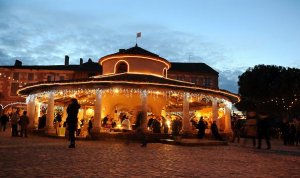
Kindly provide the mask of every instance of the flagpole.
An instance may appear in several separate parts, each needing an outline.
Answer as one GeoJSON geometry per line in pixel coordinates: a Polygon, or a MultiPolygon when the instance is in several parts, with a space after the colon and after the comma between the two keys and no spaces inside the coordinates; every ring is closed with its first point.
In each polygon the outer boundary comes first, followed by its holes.
{"type": "Polygon", "coordinates": [[[136,35],[136,47],[137,45],[137,40],[140,36],[141,38],[141,32],[138,32],[136,35]]]}
{"type": "Polygon", "coordinates": [[[138,38],[136,34],[136,47],[137,45],[137,38],[138,38]]]}

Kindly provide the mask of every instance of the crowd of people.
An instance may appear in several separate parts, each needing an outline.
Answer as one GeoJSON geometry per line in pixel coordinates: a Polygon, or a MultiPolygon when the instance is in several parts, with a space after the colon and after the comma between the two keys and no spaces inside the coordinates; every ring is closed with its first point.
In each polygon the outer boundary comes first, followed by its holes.
{"type": "Polygon", "coordinates": [[[233,132],[232,142],[235,142],[236,138],[238,143],[240,142],[240,137],[244,138],[244,144],[246,144],[248,139],[252,140],[253,147],[257,147],[257,149],[261,149],[262,141],[264,139],[266,143],[267,149],[271,149],[271,144],[270,140],[272,136],[275,137],[282,138],[284,145],[298,145],[300,142],[300,121],[295,118],[291,120],[283,119],[278,125],[274,124],[274,119],[271,118],[266,112],[262,111],[257,113],[253,111],[248,113],[246,119],[234,118],[232,126],[233,132]]]}
{"type": "Polygon", "coordinates": [[[4,113],[1,117],[0,119],[1,121],[1,125],[0,129],[1,131],[5,131],[7,126],[7,123],[10,122],[11,126],[11,133],[12,137],[19,137],[17,136],[24,137],[28,137],[28,136],[27,132],[29,123],[29,119],[27,115],[27,111],[23,111],[22,115],[21,112],[19,108],[17,108],[10,116],[4,113]]]}
{"type": "MultiPolygon", "coordinates": [[[[258,149],[262,149],[262,140],[265,140],[267,149],[271,149],[271,144],[270,140],[271,136],[271,130],[275,130],[278,132],[278,137],[282,139],[284,145],[299,145],[300,141],[300,123],[299,119],[295,118],[291,120],[283,119],[279,127],[275,129],[272,124],[272,119],[267,113],[262,111],[258,112],[247,112],[247,117],[244,119],[233,117],[232,120],[232,134],[233,132],[232,142],[240,142],[240,138],[244,138],[244,144],[246,144],[248,139],[252,141],[252,145],[258,149]]],[[[84,119],[78,121],[78,112],[80,105],[73,99],[67,110],[67,119],[62,124],[62,113],[57,111],[54,121],[55,128],[65,127],[68,131],[70,140],[70,148],[75,147],[75,134],[80,135],[82,127],[87,127],[87,134],[91,135],[93,127],[93,117],[90,118],[87,123],[84,119]]],[[[147,117],[147,124],[148,132],[156,134],[170,134],[175,137],[181,134],[182,130],[182,119],[179,117],[171,117],[156,116],[152,114],[147,117]]],[[[13,112],[8,115],[4,113],[0,118],[0,131],[5,131],[9,122],[11,126],[11,135],[14,137],[20,136],[28,137],[27,131],[29,123],[29,119],[27,115],[27,111],[23,111],[21,115],[19,107],[13,112]]],[[[121,127],[120,129],[118,125],[118,129],[124,132],[128,132],[132,130],[139,130],[141,119],[138,114],[136,118],[131,118],[131,116],[124,113],[120,113],[117,121],[109,115],[106,115],[101,122],[101,126],[108,131],[111,131],[117,127],[117,123],[120,123],[121,127]],[[134,124],[131,120],[135,120],[134,124]]],[[[225,140],[219,133],[219,130],[216,121],[213,121],[208,124],[207,120],[200,116],[199,120],[194,118],[190,120],[193,130],[197,130],[197,137],[200,139],[206,138],[206,129],[210,128],[210,132],[213,138],[217,140],[225,140]]],[[[44,114],[39,118],[38,129],[43,129],[46,125],[46,114],[44,114]]]]}

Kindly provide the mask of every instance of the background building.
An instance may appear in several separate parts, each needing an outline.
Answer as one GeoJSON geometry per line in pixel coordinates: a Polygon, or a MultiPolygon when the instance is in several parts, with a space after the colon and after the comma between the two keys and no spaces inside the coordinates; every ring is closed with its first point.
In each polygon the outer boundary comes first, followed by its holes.
{"type": "MultiPolygon", "coordinates": [[[[18,96],[16,92],[19,88],[25,85],[40,82],[59,81],[86,78],[102,74],[102,66],[97,62],[93,62],[91,58],[85,63],[81,57],[78,64],[69,64],[69,56],[65,55],[64,65],[49,65],[45,66],[37,65],[22,65],[22,61],[16,60],[14,66],[0,66],[0,110],[5,109],[6,112],[10,112],[14,107],[21,107],[25,102],[25,98],[18,96]]],[[[171,68],[169,69],[167,74],[168,78],[190,82],[194,83],[199,86],[216,89],[218,89],[218,72],[213,69],[204,63],[185,63],[171,62],[171,68]]],[[[146,55],[151,52],[136,46],[126,50],[121,48],[117,54],[120,54],[124,52],[146,54],[146,55]]],[[[152,53],[151,53],[151,55],[157,55],[152,53]]]]}

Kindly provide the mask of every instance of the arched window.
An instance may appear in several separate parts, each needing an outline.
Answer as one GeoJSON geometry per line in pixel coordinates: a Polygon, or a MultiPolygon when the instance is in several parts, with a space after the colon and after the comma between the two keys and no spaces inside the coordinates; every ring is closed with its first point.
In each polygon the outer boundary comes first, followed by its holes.
{"type": "Polygon", "coordinates": [[[127,63],[123,62],[119,62],[116,67],[116,73],[123,73],[128,72],[128,67],[127,63]]]}

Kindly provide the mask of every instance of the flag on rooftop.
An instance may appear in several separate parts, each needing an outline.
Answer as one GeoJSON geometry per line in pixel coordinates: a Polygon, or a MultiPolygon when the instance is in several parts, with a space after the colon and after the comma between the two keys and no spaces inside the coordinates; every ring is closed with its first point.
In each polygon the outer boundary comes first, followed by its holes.
{"type": "Polygon", "coordinates": [[[141,37],[141,32],[138,32],[137,34],[137,38],[140,37],[141,37]]]}

